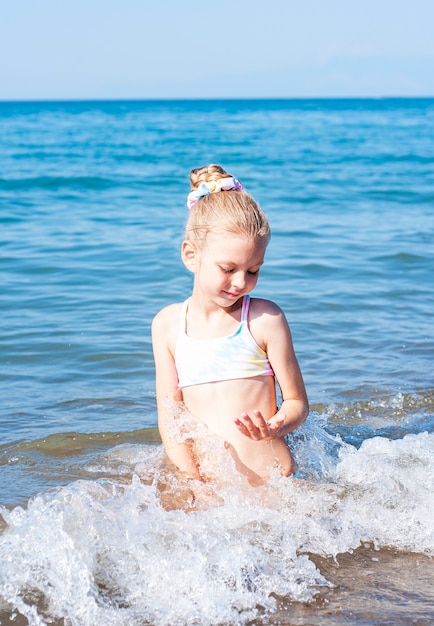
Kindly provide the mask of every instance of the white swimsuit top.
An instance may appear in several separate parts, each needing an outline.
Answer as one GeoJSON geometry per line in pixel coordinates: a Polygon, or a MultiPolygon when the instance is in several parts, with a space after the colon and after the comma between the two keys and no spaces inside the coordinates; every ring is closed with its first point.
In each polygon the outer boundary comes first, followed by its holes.
{"type": "Polygon", "coordinates": [[[179,384],[179,388],[200,384],[227,380],[260,376],[273,376],[274,374],[266,353],[256,342],[250,332],[248,325],[248,314],[250,302],[250,296],[246,295],[243,300],[240,324],[234,333],[228,336],[206,339],[198,339],[189,337],[186,333],[186,320],[188,300],[183,303],[179,333],[175,350],[175,364],[177,369],[179,384]]]}

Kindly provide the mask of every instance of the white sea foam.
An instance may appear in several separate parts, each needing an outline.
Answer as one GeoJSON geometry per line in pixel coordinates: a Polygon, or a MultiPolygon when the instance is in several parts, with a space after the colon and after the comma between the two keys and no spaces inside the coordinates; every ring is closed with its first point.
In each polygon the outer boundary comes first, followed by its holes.
{"type": "Polygon", "coordinates": [[[112,449],[100,462],[121,469],[119,479],[79,481],[32,499],[26,508],[0,511],[8,526],[0,539],[0,596],[37,626],[49,623],[49,616],[64,617],[76,626],[159,624],[240,624],[275,609],[278,595],[306,602],[313,598],[321,585],[329,584],[308,556],[312,554],[328,556],[352,551],[363,543],[434,555],[434,480],[433,435],[424,433],[393,441],[378,437],[365,441],[359,450],[324,433],[316,424],[306,424],[299,432],[295,450],[298,462],[305,451],[298,478],[287,479],[275,474],[268,485],[260,488],[242,487],[229,479],[213,487],[197,485],[195,505],[179,507],[180,491],[189,492],[191,485],[180,484],[174,476],[163,472],[161,451],[128,444],[112,449]],[[125,479],[125,466],[135,468],[131,478],[125,479]],[[147,480],[153,471],[156,479],[147,480]]]}

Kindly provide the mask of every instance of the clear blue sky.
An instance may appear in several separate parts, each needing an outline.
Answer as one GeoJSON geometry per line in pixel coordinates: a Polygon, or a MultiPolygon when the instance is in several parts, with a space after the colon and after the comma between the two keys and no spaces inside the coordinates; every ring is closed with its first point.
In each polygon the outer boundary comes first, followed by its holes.
{"type": "Polygon", "coordinates": [[[32,99],[278,97],[389,96],[434,96],[434,0],[221,0],[214,2],[189,0],[0,0],[0,100],[32,99]]]}

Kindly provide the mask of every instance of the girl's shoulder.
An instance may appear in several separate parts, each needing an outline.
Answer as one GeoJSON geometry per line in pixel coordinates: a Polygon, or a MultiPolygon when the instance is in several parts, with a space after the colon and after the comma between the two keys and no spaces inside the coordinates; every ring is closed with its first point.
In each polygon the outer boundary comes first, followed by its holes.
{"type": "Polygon", "coordinates": [[[251,297],[250,300],[249,317],[253,319],[259,317],[266,315],[283,315],[282,309],[274,302],[270,300],[261,298],[251,297]]]}
{"type": "Polygon", "coordinates": [[[288,334],[289,330],[288,322],[284,313],[280,307],[274,302],[266,299],[258,298],[251,298],[248,317],[250,330],[256,341],[261,347],[268,346],[274,340],[279,340],[283,336],[288,334]]]}
{"type": "Polygon", "coordinates": [[[166,328],[174,323],[179,323],[179,321],[183,305],[183,302],[171,304],[165,307],[158,312],[153,319],[153,325],[160,327],[162,326],[166,328]]]}
{"type": "Polygon", "coordinates": [[[179,332],[181,315],[183,303],[176,303],[167,306],[159,311],[155,316],[152,322],[152,335],[153,345],[162,349],[168,349],[172,354],[174,351],[177,338],[179,332]]]}

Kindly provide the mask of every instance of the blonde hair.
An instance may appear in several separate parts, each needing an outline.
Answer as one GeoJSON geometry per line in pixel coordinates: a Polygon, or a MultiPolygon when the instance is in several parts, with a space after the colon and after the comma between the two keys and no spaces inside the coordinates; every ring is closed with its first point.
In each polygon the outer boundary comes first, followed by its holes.
{"type": "MultiPolygon", "coordinates": [[[[270,236],[270,227],[267,217],[256,201],[244,190],[219,191],[201,197],[190,211],[185,230],[186,239],[201,247],[205,241],[207,236],[210,232],[229,233],[268,240],[270,236]]],[[[190,170],[190,178],[192,189],[196,189],[203,183],[215,182],[223,178],[232,178],[231,174],[227,173],[221,166],[214,164],[190,170]]]]}

